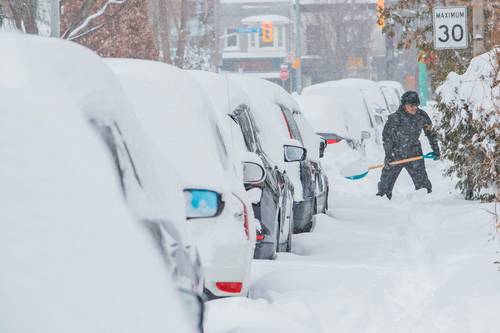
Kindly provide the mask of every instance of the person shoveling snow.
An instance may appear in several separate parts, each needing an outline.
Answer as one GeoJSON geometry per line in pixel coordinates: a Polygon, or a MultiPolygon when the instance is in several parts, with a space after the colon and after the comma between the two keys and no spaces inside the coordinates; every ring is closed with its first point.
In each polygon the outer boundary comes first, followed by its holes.
{"type": "Polygon", "coordinates": [[[394,113],[390,115],[388,120],[383,129],[383,145],[385,152],[385,159],[378,187],[377,197],[386,195],[391,200],[394,185],[402,169],[405,168],[411,177],[415,186],[415,190],[426,188],[428,193],[432,192],[432,185],[428,177],[425,167],[424,158],[419,158],[406,163],[398,164],[390,163],[397,160],[401,160],[417,156],[422,156],[422,149],[419,137],[423,130],[428,139],[433,152],[434,161],[440,159],[440,152],[437,140],[437,135],[433,129],[431,120],[427,113],[418,107],[420,103],[419,97],[417,93],[413,91],[406,91],[401,98],[401,104],[398,110],[394,113]]]}

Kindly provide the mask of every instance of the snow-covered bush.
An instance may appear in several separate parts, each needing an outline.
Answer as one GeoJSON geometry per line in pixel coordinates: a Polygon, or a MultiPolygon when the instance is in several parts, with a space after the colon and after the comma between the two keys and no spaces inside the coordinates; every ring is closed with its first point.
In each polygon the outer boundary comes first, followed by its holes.
{"type": "Polygon", "coordinates": [[[440,136],[444,158],[452,162],[446,171],[446,175],[455,175],[458,179],[457,186],[467,199],[479,199],[489,201],[500,198],[500,54],[500,49],[494,49],[489,52],[473,58],[464,74],[460,75],[453,72],[449,74],[445,82],[437,89],[438,97],[437,129],[440,136]]]}

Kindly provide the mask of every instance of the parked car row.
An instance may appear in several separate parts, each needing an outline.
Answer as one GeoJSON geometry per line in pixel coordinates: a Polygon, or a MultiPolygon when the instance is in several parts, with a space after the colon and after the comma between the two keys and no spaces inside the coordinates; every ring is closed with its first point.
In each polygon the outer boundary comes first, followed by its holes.
{"type": "Polygon", "coordinates": [[[2,332],[52,332],[75,331],[109,332],[166,331],[172,326],[176,332],[203,331],[204,299],[209,298],[248,295],[252,258],[273,259],[279,251],[291,251],[293,233],[310,231],[314,227],[315,215],[327,210],[329,183],[320,161],[325,145],[301,112],[299,105],[280,87],[268,81],[241,76],[182,70],[160,62],[131,59],[103,59],[84,47],[65,41],[4,32],[0,37],[1,70],[0,97],[7,111],[0,124],[0,151],[7,163],[2,164],[0,199],[10,208],[0,210],[0,328],[2,332]],[[20,319],[30,313],[29,320],[20,319]],[[185,304],[181,311],[176,304],[185,304]]]}

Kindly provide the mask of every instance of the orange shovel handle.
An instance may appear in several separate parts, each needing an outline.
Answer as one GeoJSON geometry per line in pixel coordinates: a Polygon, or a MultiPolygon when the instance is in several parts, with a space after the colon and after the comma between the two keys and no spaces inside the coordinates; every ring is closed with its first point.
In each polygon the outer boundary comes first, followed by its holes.
{"type": "MultiPolygon", "coordinates": [[[[425,158],[422,156],[415,156],[417,157],[413,157],[400,160],[391,162],[390,161],[389,165],[397,165],[415,161],[425,158]]],[[[385,164],[383,162],[382,164],[370,165],[368,168],[368,170],[370,170],[384,167],[385,164]]]]}

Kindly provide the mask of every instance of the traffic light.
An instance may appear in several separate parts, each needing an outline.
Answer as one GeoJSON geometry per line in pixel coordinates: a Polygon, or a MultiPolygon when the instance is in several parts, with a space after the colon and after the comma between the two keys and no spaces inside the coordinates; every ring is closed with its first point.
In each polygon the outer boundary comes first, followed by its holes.
{"type": "Polygon", "coordinates": [[[377,0],[377,23],[380,28],[384,28],[385,22],[383,14],[382,16],[384,9],[385,5],[384,0],[377,0]]]}
{"type": "Polygon", "coordinates": [[[262,34],[262,42],[270,43],[273,42],[273,27],[272,22],[262,22],[261,32],[262,34]]]}

